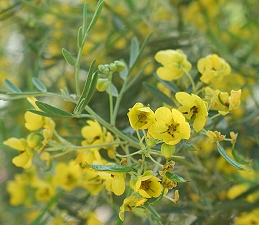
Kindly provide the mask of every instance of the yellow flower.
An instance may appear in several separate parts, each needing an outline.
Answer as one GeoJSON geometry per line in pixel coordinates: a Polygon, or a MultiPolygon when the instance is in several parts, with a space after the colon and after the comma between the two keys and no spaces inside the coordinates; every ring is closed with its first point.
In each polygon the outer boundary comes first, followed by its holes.
{"type": "Polygon", "coordinates": [[[82,136],[86,139],[86,140],[82,142],[82,146],[92,144],[103,143],[104,139],[104,136],[106,132],[106,130],[102,128],[98,122],[97,121],[87,120],[88,125],[84,126],[81,131],[82,136]]]}
{"type": "Polygon", "coordinates": [[[43,127],[44,123],[44,117],[37,114],[35,114],[31,112],[27,111],[24,116],[25,120],[26,121],[25,126],[28,130],[33,131],[37,130],[43,127]]]}
{"type": "Polygon", "coordinates": [[[124,220],[124,212],[127,211],[132,211],[139,206],[140,206],[148,200],[145,198],[138,198],[134,196],[128,196],[130,197],[125,198],[121,207],[120,208],[119,217],[123,222],[124,220]]]}
{"type": "Polygon", "coordinates": [[[147,129],[151,126],[154,121],[154,112],[148,107],[143,107],[145,106],[141,103],[136,103],[133,107],[129,109],[128,115],[130,124],[131,126],[134,130],[143,129],[147,129]]]}
{"type": "Polygon", "coordinates": [[[158,52],[157,52],[154,58],[157,62],[161,63],[163,67],[159,67],[156,72],[157,74],[161,79],[169,81],[178,79],[183,75],[185,71],[187,72],[191,70],[191,65],[186,56],[181,50],[163,50],[158,52]]]}
{"type": "Polygon", "coordinates": [[[182,104],[178,109],[185,117],[188,121],[193,121],[193,127],[196,132],[200,131],[205,125],[207,116],[208,116],[207,107],[207,103],[203,101],[200,97],[194,94],[189,95],[188,93],[182,92],[177,92],[175,96],[178,102],[182,104]]]}
{"type": "Polygon", "coordinates": [[[125,177],[126,177],[125,173],[121,172],[114,172],[98,171],[96,172],[101,178],[106,180],[106,188],[108,191],[112,191],[115,195],[119,196],[123,194],[125,190],[125,177]]]}
{"type": "Polygon", "coordinates": [[[163,140],[166,144],[173,145],[177,144],[181,139],[189,139],[190,135],[190,128],[189,124],[185,121],[185,117],[181,114],[181,112],[176,109],[174,109],[170,110],[169,108],[165,107],[159,107],[155,112],[155,121],[151,127],[150,126],[149,132],[152,137],[159,140],[163,140]]]}
{"type": "Polygon", "coordinates": [[[83,170],[82,179],[82,183],[81,181],[80,185],[85,188],[89,191],[91,195],[95,195],[99,193],[103,188],[104,187],[103,182],[103,178],[102,180],[95,171],[87,167],[86,166],[83,170]]]}
{"type": "MultiPolygon", "coordinates": [[[[117,144],[112,144],[114,145],[109,145],[102,147],[107,150],[109,158],[114,159],[116,156],[116,147],[119,145],[117,144]]],[[[117,142],[121,141],[117,138],[115,141],[114,138],[110,132],[107,132],[105,139],[105,143],[110,143],[117,142]]]]}
{"type": "Polygon", "coordinates": [[[26,196],[26,182],[22,181],[24,180],[19,179],[19,175],[15,175],[15,180],[11,181],[10,180],[7,184],[7,191],[10,195],[10,199],[9,201],[11,205],[16,206],[21,204],[24,203],[26,196]]]}
{"type": "Polygon", "coordinates": [[[55,169],[57,174],[56,175],[53,179],[54,184],[63,188],[63,189],[68,191],[73,189],[77,186],[82,174],[82,170],[79,165],[74,162],[76,161],[70,161],[68,165],[66,163],[62,162],[57,165],[55,169]]]}
{"type": "Polygon", "coordinates": [[[219,142],[224,140],[225,139],[225,135],[220,135],[222,134],[218,131],[213,131],[215,132],[208,130],[206,133],[208,137],[209,137],[211,142],[214,142],[219,141],[219,142]]]}
{"type": "Polygon", "coordinates": [[[160,183],[160,179],[152,175],[152,171],[151,170],[147,170],[143,175],[139,176],[136,178],[131,178],[130,182],[130,186],[134,191],[138,193],[142,196],[146,198],[157,197],[162,193],[162,187],[160,183]]]}
{"type": "Polygon", "coordinates": [[[221,92],[218,90],[214,90],[208,87],[205,88],[206,97],[210,100],[212,107],[212,109],[218,110],[219,113],[223,115],[225,115],[231,111],[237,108],[240,104],[241,93],[241,89],[240,89],[237,91],[232,90],[230,97],[229,94],[226,92],[221,92]]]}
{"type": "Polygon", "coordinates": [[[34,155],[34,151],[32,148],[28,147],[27,142],[25,139],[9,138],[9,139],[3,142],[3,144],[8,146],[14,149],[19,151],[19,155],[13,158],[12,161],[12,162],[15,166],[24,168],[25,169],[30,167],[32,163],[32,160],[34,155]]]}
{"type": "Polygon", "coordinates": [[[238,216],[235,221],[237,225],[259,225],[259,209],[257,208],[250,212],[245,212],[238,216]]]}
{"type": "Polygon", "coordinates": [[[37,188],[35,192],[35,196],[38,201],[46,202],[50,200],[56,193],[56,191],[52,184],[48,182],[40,180],[39,180],[36,185],[36,189],[37,188]]]}
{"type": "Polygon", "coordinates": [[[35,169],[36,168],[32,167],[28,169],[23,171],[23,173],[19,174],[15,174],[14,179],[15,180],[8,181],[7,184],[7,191],[10,195],[10,199],[9,201],[11,205],[16,206],[22,204],[27,205],[31,205],[31,198],[30,194],[31,194],[30,190],[30,185],[34,184],[37,180],[35,169]]]}
{"type": "Polygon", "coordinates": [[[221,58],[217,55],[215,54],[211,54],[213,55],[209,55],[204,58],[201,58],[198,62],[198,70],[202,75],[200,78],[201,81],[207,84],[210,84],[221,81],[224,77],[225,76],[230,74],[231,73],[231,69],[229,65],[225,60],[221,58]]]}

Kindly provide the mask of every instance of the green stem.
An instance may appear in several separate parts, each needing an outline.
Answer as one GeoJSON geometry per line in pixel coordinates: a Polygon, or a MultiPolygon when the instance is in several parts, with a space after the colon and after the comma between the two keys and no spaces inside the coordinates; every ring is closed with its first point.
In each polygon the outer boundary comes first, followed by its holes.
{"type": "Polygon", "coordinates": [[[182,66],[181,68],[188,77],[192,85],[192,90],[195,94],[196,90],[196,87],[194,82],[189,72],[187,72],[182,66]]]}
{"type": "Polygon", "coordinates": [[[114,134],[118,136],[120,138],[128,142],[130,146],[131,146],[138,149],[140,148],[139,143],[135,141],[131,138],[124,134],[119,130],[118,129],[107,122],[98,115],[87,105],[85,108],[85,110],[95,118],[100,124],[104,126],[114,134]]]}
{"type": "Polygon", "coordinates": [[[218,117],[219,116],[221,116],[221,114],[219,113],[209,118],[208,119],[208,120],[212,120],[218,117]]]}
{"type": "Polygon", "coordinates": [[[113,108],[113,103],[112,88],[112,83],[110,83],[109,88],[109,97],[110,113],[110,123],[113,127],[115,125],[115,121],[116,115],[114,115],[113,108]]]}

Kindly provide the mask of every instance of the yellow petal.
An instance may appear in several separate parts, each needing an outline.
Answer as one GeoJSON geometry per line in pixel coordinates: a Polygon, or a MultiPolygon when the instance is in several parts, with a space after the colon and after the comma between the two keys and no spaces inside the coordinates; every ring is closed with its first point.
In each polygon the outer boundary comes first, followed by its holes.
{"type": "Polygon", "coordinates": [[[23,143],[20,139],[14,138],[9,138],[9,139],[3,142],[3,144],[8,146],[16,150],[22,151],[25,150],[25,147],[23,143]]]}

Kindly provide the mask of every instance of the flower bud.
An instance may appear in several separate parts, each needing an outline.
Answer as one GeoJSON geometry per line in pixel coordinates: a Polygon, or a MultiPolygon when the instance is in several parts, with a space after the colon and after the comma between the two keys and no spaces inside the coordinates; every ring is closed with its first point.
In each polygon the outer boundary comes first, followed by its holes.
{"type": "Polygon", "coordinates": [[[117,65],[116,67],[115,63],[110,63],[109,68],[111,72],[113,72],[117,71],[117,65]]]}
{"type": "Polygon", "coordinates": [[[115,66],[116,64],[117,70],[115,71],[120,72],[125,68],[125,64],[123,62],[119,61],[114,61],[115,66]]]}
{"type": "Polygon", "coordinates": [[[104,78],[98,78],[96,86],[96,89],[100,92],[102,92],[106,90],[109,85],[109,83],[110,83],[108,79],[104,78]]]}
{"type": "Polygon", "coordinates": [[[175,151],[175,147],[174,145],[170,145],[163,143],[161,147],[161,151],[164,157],[166,158],[170,158],[171,156],[172,155],[173,155],[175,151]]]}
{"type": "Polygon", "coordinates": [[[32,149],[36,148],[40,143],[42,138],[43,137],[39,134],[35,133],[30,133],[27,137],[26,139],[28,147],[32,149]]]}
{"type": "Polygon", "coordinates": [[[153,138],[151,137],[147,139],[146,142],[147,146],[150,148],[154,147],[156,144],[156,140],[153,138]]]}

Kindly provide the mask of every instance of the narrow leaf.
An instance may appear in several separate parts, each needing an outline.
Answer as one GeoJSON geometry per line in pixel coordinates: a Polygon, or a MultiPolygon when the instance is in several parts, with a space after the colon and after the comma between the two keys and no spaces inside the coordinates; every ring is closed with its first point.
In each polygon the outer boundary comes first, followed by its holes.
{"type": "Polygon", "coordinates": [[[134,36],[131,40],[130,51],[130,55],[129,66],[132,67],[136,60],[139,54],[139,43],[137,38],[135,37],[134,36]]]}
{"type": "Polygon", "coordinates": [[[112,93],[111,93],[113,97],[118,97],[118,91],[116,87],[113,83],[110,83],[110,84],[106,90],[106,91],[109,95],[110,91],[110,85],[112,89],[112,93]]]}
{"type": "Polygon", "coordinates": [[[78,30],[77,41],[78,46],[80,49],[83,45],[83,38],[82,25],[78,30]]]}
{"type": "Polygon", "coordinates": [[[54,118],[53,115],[53,114],[48,113],[41,111],[33,109],[28,109],[27,111],[31,112],[38,115],[46,117],[50,117],[54,118]]]}
{"type": "Polygon", "coordinates": [[[65,111],[53,106],[46,103],[39,101],[37,101],[35,102],[38,107],[43,111],[51,115],[51,113],[54,117],[54,115],[58,117],[73,117],[73,114],[69,113],[70,112],[65,111]]]}
{"type": "Polygon", "coordinates": [[[176,182],[187,182],[187,180],[180,176],[169,172],[168,172],[165,174],[168,179],[173,181],[176,182]]]}
{"type": "Polygon", "coordinates": [[[68,64],[72,65],[70,66],[75,66],[76,63],[74,59],[71,55],[66,49],[62,48],[62,53],[64,57],[68,64]]]}
{"type": "Polygon", "coordinates": [[[161,201],[163,199],[165,188],[164,188],[162,192],[158,198],[154,201],[149,204],[153,205],[158,205],[161,201]]]}
{"type": "MultiPolygon", "coordinates": [[[[85,36],[86,32],[87,22],[87,3],[85,3],[83,7],[83,17],[82,32],[82,37],[85,36]]],[[[81,41],[80,43],[82,43],[81,41]]]]}
{"type": "Polygon", "coordinates": [[[98,71],[96,71],[93,75],[92,81],[90,87],[89,86],[89,91],[87,97],[85,99],[83,107],[85,107],[91,99],[95,90],[96,84],[97,84],[98,76],[98,71]]]}
{"type": "Polygon", "coordinates": [[[97,8],[91,21],[88,28],[87,29],[86,33],[89,33],[94,26],[98,19],[100,15],[104,2],[105,1],[99,1],[97,7],[97,8]]]}
{"type": "Polygon", "coordinates": [[[84,86],[82,93],[76,106],[75,107],[74,112],[76,115],[81,113],[84,107],[83,105],[84,105],[85,100],[88,95],[90,88],[90,87],[94,73],[93,74],[95,62],[97,60],[93,60],[91,64],[89,69],[87,78],[85,83],[84,86]]]}
{"type": "Polygon", "coordinates": [[[130,87],[131,87],[136,80],[143,74],[143,72],[147,66],[150,62],[149,60],[148,62],[146,62],[138,72],[128,84],[124,91],[125,91],[130,87]]]}
{"type": "Polygon", "coordinates": [[[41,81],[41,80],[35,77],[31,79],[33,80],[32,81],[35,87],[39,90],[45,93],[47,92],[47,88],[45,86],[41,81]]]}
{"type": "Polygon", "coordinates": [[[230,164],[234,167],[239,170],[245,170],[245,169],[230,157],[226,152],[224,148],[220,145],[218,141],[216,142],[218,150],[218,151],[223,158],[230,164]]]}
{"type": "Polygon", "coordinates": [[[236,162],[237,162],[244,165],[248,165],[250,162],[251,161],[247,161],[241,157],[237,154],[234,148],[234,146],[232,146],[232,154],[236,162]]]}
{"type": "Polygon", "coordinates": [[[31,223],[29,224],[32,225],[37,225],[41,224],[41,221],[45,214],[50,208],[52,204],[58,201],[61,196],[62,196],[64,192],[62,191],[60,191],[57,195],[52,198],[41,211],[41,212],[37,218],[31,223]]]}
{"type": "Polygon", "coordinates": [[[191,151],[196,151],[196,148],[192,146],[192,145],[185,142],[183,142],[184,147],[188,150],[191,151]]]}
{"type": "Polygon", "coordinates": [[[136,60],[135,60],[133,65],[131,66],[128,74],[131,74],[132,71],[136,64],[136,63],[140,57],[146,46],[150,38],[152,33],[150,33],[146,38],[141,47],[137,56],[136,60]]]}
{"type": "Polygon", "coordinates": [[[146,82],[143,83],[143,84],[146,89],[154,96],[164,103],[169,104],[167,105],[173,106],[175,107],[176,105],[175,104],[170,97],[169,97],[162,92],[156,87],[153,85],[146,82]]]}
{"type": "Polygon", "coordinates": [[[125,80],[128,74],[128,68],[125,62],[123,61],[125,60],[119,60],[123,62],[124,62],[125,67],[123,71],[122,69],[121,73],[120,71],[119,74],[121,78],[121,79],[125,80]]]}
{"type": "Polygon", "coordinates": [[[180,91],[176,85],[174,83],[160,79],[156,74],[155,72],[154,74],[155,78],[163,84],[174,93],[176,93],[180,91]]]}
{"type": "Polygon", "coordinates": [[[95,170],[99,171],[103,171],[120,172],[130,172],[134,170],[133,166],[129,167],[124,166],[120,165],[99,165],[91,164],[87,164],[89,167],[95,170]]]}
{"type": "Polygon", "coordinates": [[[17,87],[9,80],[8,79],[4,79],[4,83],[7,88],[12,92],[17,93],[21,93],[22,91],[17,87]]]}

